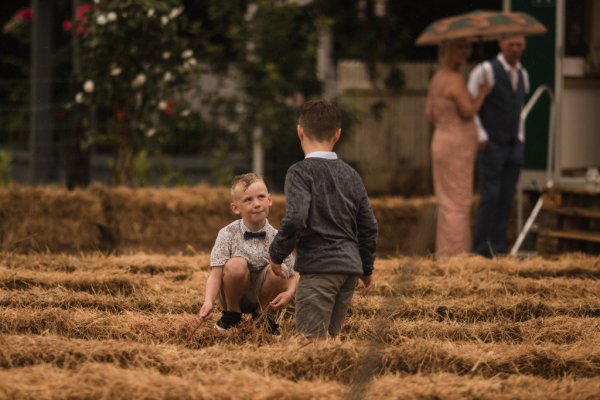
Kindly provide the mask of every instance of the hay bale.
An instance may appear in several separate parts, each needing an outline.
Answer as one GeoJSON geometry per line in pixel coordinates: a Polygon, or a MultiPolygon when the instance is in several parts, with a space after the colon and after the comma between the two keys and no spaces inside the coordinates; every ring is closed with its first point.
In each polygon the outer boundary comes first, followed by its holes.
{"type": "Polygon", "coordinates": [[[66,251],[75,252],[98,249],[100,245],[98,226],[104,223],[105,219],[99,199],[86,190],[78,190],[68,191],[62,188],[50,187],[11,186],[0,188],[0,249],[4,250],[24,252],[35,251],[51,251],[55,252],[66,251]]]}
{"type": "Polygon", "coordinates": [[[407,199],[399,197],[383,197],[371,199],[371,204],[379,226],[379,235],[377,249],[378,255],[424,255],[433,253],[435,246],[436,200],[432,197],[407,199]]]}
{"type": "Polygon", "coordinates": [[[107,223],[106,227],[113,250],[124,251],[133,251],[140,250],[171,253],[184,251],[190,246],[195,249],[204,249],[212,245],[220,228],[228,221],[235,218],[229,208],[229,194],[226,188],[211,188],[205,185],[167,189],[161,188],[148,188],[134,189],[123,187],[108,187],[94,185],[89,189],[101,199],[107,223]]]}
{"type": "MultiPolygon", "coordinates": [[[[211,187],[207,185],[171,188],[147,188],[109,187],[94,183],[89,188],[72,191],[57,187],[36,188],[14,186],[0,190],[0,214],[3,218],[0,227],[0,237],[1,249],[13,251],[46,250],[72,253],[91,250],[130,252],[140,251],[170,254],[210,250],[220,229],[238,217],[231,212],[229,190],[224,187],[211,187]]],[[[372,198],[372,204],[380,229],[378,248],[378,255],[409,254],[427,254],[433,252],[435,231],[435,202],[433,198],[413,199],[393,198],[372,198]]],[[[285,213],[285,197],[274,193],[269,219],[273,226],[278,227],[285,213]]]]}

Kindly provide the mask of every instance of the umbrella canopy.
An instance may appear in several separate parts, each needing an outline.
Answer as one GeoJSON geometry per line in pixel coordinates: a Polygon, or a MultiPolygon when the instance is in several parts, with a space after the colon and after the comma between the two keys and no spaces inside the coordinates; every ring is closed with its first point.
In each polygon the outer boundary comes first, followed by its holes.
{"type": "Polygon", "coordinates": [[[529,14],[518,12],[486,11],[479,10],[468,13],[446,18],[436,21],[429,25],[421,35],[416,39],[416,45],[432,45],[439,44],[444,41],[458,39],[466,39],[472,41],[495,41],[511,35],[534,35],[546,33],[547,31],[543,24],[529,14]]]}

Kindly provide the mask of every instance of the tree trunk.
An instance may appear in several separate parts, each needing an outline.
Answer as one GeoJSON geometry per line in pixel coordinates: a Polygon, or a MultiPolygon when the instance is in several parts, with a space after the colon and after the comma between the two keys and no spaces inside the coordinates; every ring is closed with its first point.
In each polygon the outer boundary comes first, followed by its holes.
{"type": "Polygon", "coordinates": [[[135,144],[133,132],[127,124],[122,124],[122,129],[119,129],[117,136],[114,140],[113,153],[113,160],[111,168],[112,176],[111,180],[113,185],[133,186],[133,162],[135,151],[135,144]]]}

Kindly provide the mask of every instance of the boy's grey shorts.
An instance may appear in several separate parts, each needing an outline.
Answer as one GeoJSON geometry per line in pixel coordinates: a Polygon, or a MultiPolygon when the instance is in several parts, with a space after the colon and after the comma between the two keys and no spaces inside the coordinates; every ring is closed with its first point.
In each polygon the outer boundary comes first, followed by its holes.
{"type": "MultiPolygon", "coordinates": [[[[240,304],[242,313],[250,313],[256,310],[259,306],[259,297],[262,286],[265,280],[268,267],[265,267],[258,271],[254,270],[250,271],[248,285],[240,304]]],[[[222,285],[218,297],[224,311],[227,310],[224,291],[222,285]]]]}
{"type": "Polygon", "coordinates": [[[296,330],[298,334],[311,338],[324,337],[328,335],[335,336],[339,333],[351,302],[359,277],[355,275],[339,274],[301,274],[295,297],[295,308],[296,330]]]}

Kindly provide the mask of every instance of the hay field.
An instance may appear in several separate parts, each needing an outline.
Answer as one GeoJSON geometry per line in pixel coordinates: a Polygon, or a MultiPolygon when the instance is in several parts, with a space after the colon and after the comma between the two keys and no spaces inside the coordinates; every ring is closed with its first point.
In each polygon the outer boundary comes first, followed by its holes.
{"type": "Polygon", "coordinates": [[[291,309],[281,316],[284,337],[277,341],[265,335],[248,320],[233,335],[219,336],[209,324],[196,327],[195,314],[199,309],[209,268],[207,254],[188,256],[135,254],[113,256],[107,255],[16,254],[0,252],[0,399],[131,399],[136,398],[213,399],[600,399],[600,258],[574,254],[551,260],[542,258],[485,260],[474,256],[438,262],[428,258],[388,258],[376,262],[377,290],[366,298],[357,293],[341,338],[313,343],[294,336],[291,309]]]}

